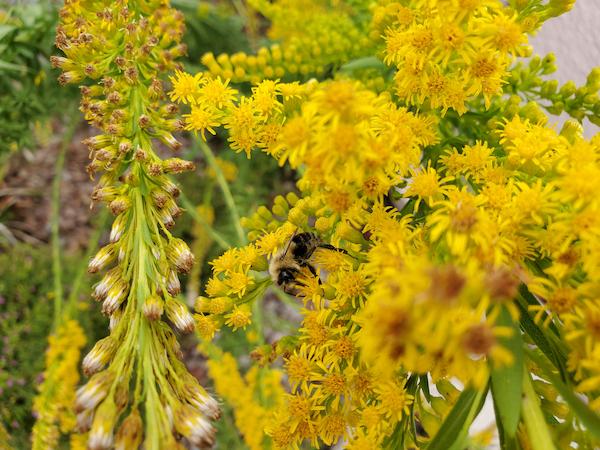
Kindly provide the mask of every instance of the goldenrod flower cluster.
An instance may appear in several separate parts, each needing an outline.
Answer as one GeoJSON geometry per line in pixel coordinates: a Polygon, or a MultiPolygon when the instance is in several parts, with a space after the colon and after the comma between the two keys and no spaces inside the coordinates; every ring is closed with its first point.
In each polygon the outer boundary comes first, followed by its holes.
{"type": "Polygon", "coordinates": [[[188,272],[195,261],[186,243],[171,234],[170,230],[181,211],[175,200],[180,191],[170,176],[195,168],[192,163],[176,158],[161,160],[155,150],[158,140],[175,151],[182,146],[171,134],[182,126],[175,116],[178,107],[166,102],[160,77],[176,67],[174,60],[186,51],[180,41],[183,31],[183,17],[162,0],[107,2],[67,1],[61,12],[61,23],[57,29],[56,43],[66,56],[53,58],[53,63],[64,71],[59,79],[63,83],[89,82],[81,87],[82,97],[81,108],[87,120],[102,132],[86,141],[92,161],[88,168],[91,175],[103,171],[93,195],[93,201],[105,203],[115,216],[108,243],[89,262],[89,272],[108,271],[95,287],[93,297],[102,304],[102,312],[110,317],[111,335],[97,342],[83,362],[84,373],[92,378],[77,392],[78,427],[83,433],[89,430],[88,447],[92,449],[135,448],[142,445],[149,450],[181,447],[180,435],[196,446],[208,446],[214,441],[214,429],[210,422],[220,414],[217,403],[208,395],[184,366],[176,336],[166,319],[182,332],[190,332],[195,328],[192,316],[178,296],[180,289],[179,273],[188,272]]]}
{"type": "Polygon", "coordinates": [[[313,76],[322,76],[349,60],[371,54],[375,43],[368,35],[368,2],[346,2],[330,1],[318,2],[299,0],[289,0],[274,2],[262,0],[253,0],[248,3],[270,20],[271,24],[267,35],[276,43],[259,48],[256,54],[250,55],[243,52],[215,55],[209,52],[202,57],[201,62],[213,76],[219,76],[237,82],[247,81],[257,83],[264,79],[276,79],[305,80],[313,76]]]}
{"type": "Polygon", "coordinates": [[[210,356],[208,363],[209,374],[215,382],[215,389],[218,395],[229,403],[234,409],[235,423],[250,450],[262,450],[268,447],[264,430],[268,425],[270,417],[275,409],[281,405],[285,395],[281,382],[281,372],[255,366],[251,367],[244,376],[241,373],[235,358],[232,354],[220,351],[217,347],[213,346],[207,352],[210,356]]]}
{"type": "Polygon", "coordinates": [[[499,0],[471,1],[442,1],[432,2],[417,0],[405,3],[388,3],[375,10],[373,21],[375,30],[383,32],[385,37],[384,61],[398,69],[395,75],[397,95],[411,104],[428,104],[433,108],[441,108],[443,115],[449,107],[463,114],[466,110],[465,102],[481,94],[488,105],[491,98],[501,93],[509,64],[514,56],[523,56],[530,53],[530,49],[526,46],[528,25],[524,23],[512,8],[506,6],[499,0]]]}
{"type": "Polygon", "coordinates": [[[520,106],[518,81],[502,99],[512,57],[528,54],[526,33],[536,28],[544,19],[568,9],[566,2],[553,2],[530,9],[493,0],[459,1],[413,1],[381,4],[373,10],[372,28],[385,36],[385,60],[396,68],[396,85],[378,94],[341,72],[332,80],[285,83],[269,79],[255,84],[250,95],[240,97],[227,79],[204,73],[194,75],[178,72],[173,78],[172,99],[189,105],[184,127],[205,136],[224,126],[232,149],[249,155],[260,150],[298,171],[298,192],[276,197],[271,208],[261,207],[244,222],[251,244],[230,249],[211,262],[213,273],[196,305],[198,330],[205,339],[213,339],[224,325],[236,331],[252,324],[252,305],[278,277],[273,276],[274,255],[286,250],[294,234],[311,231],[323,242],[311,257],[312,272],[307,266],[297,274],[294,292],[302,306],[302,321],[297,331],[255,351],[258,360],[284,372],[290,390],[264,429],[276,448],[299,448],[304,441],[314,447],[342,442],[348,449],[415,448],[432,441],[458,400],[473,390],[481,400],[496,372],[522,363],[539,378],[533,382],[519,370],[517,386],[525,392],[518,434],[516,421],[512,437],[524,448],[541,448],[535,438],[543,411],[565,422],[552,436],[559,444],[584,439],[580,425],[551,383],[557,370],[597,411],[600,407],[599,318],[597,295],[600,284],[598,193],[600,176],[600,139],[585,140],[577,123],[569,120],[560,133],[546,125],[548,118],[535,102],[520,106]],[[452,108],[454,119],[467,112],[476,129],[462,134],[466,127],[443,116],[452,108]],[[403,102],[420,106],[420,113],[402,106],[403,102]],[[528,342],[523,344],[518,324],[526,331],[528,342]],[[496,115],[485,110],[494,103],[496,115]],[[466,389],[461,393],[455,386],[457,381],[466,389]],[[519,354],[527,351],[527,363],[519,354]]]}
{"type": "Polygon", "coordinates": [[[85,334],[81,327],[76,320],[70,319],[64,321],[49,338],[49,344],[46,353],[46,361],[43,381],[39,387],[39,395],[35,398],[33,407],[36,417],[36,422],[32,431],[32,449],[46,450],[57,448],[61,434],[68,434],[74,430],[76,424],[75,411],[75,400],[76,388],[80,378],[79,371],[80,353],[86,342],[85,334]]]}

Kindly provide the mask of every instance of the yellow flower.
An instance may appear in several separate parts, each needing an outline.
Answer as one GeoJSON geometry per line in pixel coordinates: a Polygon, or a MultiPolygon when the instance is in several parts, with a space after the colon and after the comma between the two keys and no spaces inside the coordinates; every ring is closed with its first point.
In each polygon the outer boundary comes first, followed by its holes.
{"type": "Polygon", "coordinates": [[[225,323],[229,326],[236,330],[240,328],[244,328],[250,324],[252,315],[250,310],[245,304],[240,306],[235,306],[232,312],[225,315],[225,323]]]}
{"type": "Polygon", "coordinates": [[[174,75],[169,77],[172,84],[172,88],[170,95],[171,100],[187,104],[194,104],[196,100],[200,86],[204,81],[202,72],[193,75],[177,70],[174,75]]]}
{"type": "Polygon", "coordinates": [[[212,110],[203,105],[192,105],[190,113],[182,115],[186,124],[185,129],[189,131],[201,132],[202,139],[206,140],[205,131],[207,131],[214,135],[216,134],[214,128],[219,126],[221,124],[220,119],[221,115],[217,110],[213,109],[212,110]]]}
{"type": "Polygon", "coordinates": [[[448,189],[444,184],[452,179],[450,177],[440,178],[434,168],[428,166],[426,169],[411,169],[412,177],[408,180],[408,184],[404,194],[405,197],[418,197],[414,207],[414,212],[418,209],[420,202],[424,200],[426,204],[430,207],[434,205],[436,199],[441,199],[448,189]]]}

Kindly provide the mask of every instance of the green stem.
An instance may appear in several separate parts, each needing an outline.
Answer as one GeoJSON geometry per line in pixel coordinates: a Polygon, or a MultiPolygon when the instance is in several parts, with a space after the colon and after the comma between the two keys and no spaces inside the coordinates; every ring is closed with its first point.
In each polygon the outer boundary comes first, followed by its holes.
{"type": "Polygon", "coordinates": [[[233,221],[238,237],[239,245],[245,245],[247,242],[246,236],[240,224],[240,216],[227,182],[220,167],[219,166],[213,153],[209,146],[203,140],[195,140],[198,144],[207,162],[214,171],[216,175],[217,182],[223,194],[225,202],[233,221]]]}
{"type": "Polygon", "coordinates": [[[63,169],[65,160],[66,150],[72,139],[79,122],[78,117],[78,110],[76,109],[67,116],[68,121],[58,153],[55,165],[51,196],[51,216],[50,220],[51,234],[52,263],[54,290],[54,329],[58,326],[63,305],[62,267],[61,260],[60,237],[59,229],[60,209],[60,187],[63,169]]]}
{"type": "Polygon", "coordinates": [[[525,370],[523,381],[523,388],[522,411],[524,421],[533,450],[554,450],[555,448],[542,412],[540,406],[538,397],[534,390],[529,373],[525,370]]]}
{"type": "Polygon", "coordinates": [[[180,197],[181,203],[187,213],[198,223],[205,228],[206,231],[211,237],[221,248],[225,250],[230,248],[233,246],[217,232],[215,231],[213,227],[206,222],[197,212],[194,206],[186,196],[181,192],[180,197]]]}

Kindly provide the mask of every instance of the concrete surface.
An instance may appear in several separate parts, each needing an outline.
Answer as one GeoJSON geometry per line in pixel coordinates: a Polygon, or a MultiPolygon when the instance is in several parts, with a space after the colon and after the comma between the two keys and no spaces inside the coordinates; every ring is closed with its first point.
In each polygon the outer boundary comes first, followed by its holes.
{"type": "MultiPolygon", "coordinates": [[[[571,11],[559,17],[546,22],[538,33],[530,39],[535,53],[542,55],[552,52],[556,55],[556,63],[558,70],[554,75],[561,85],[572,79],[578,86],[584,83],[587,75],[593,67],[600,66],[600,0],[577,0],[571,11]]],[[[600,128],[585,120],[584,125],[585,136],[590,137],[599,132],[600,128]]],[[[567,119],[568,115],[562,115],[562,120],[567,119]]]]}

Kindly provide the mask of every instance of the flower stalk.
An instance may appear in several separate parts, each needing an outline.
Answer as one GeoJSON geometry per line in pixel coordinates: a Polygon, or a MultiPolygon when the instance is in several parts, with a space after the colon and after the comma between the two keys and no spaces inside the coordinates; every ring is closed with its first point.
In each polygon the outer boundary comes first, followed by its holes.
{"type": "Polygon", "coordinates": [[[98,342],[84,359],[83,370],[91,378],[77,393],[77,406],[79,431],[89,431],[88,448],[96,449],[144,447],[149,450],[179,447],[181,435],[195,446],[208,447],[215,440],[211,421],[220,415],[217,404],[188,372],[181,360],[181,351],[171,324],[182,334],[194,329],[193,317],[178,296],[180,291],[179,274],[189,272],[195,260],[187,245],[169,232],[181,211],[176,202],[180,190],[170,176],[194,169],[193,163],[177,158],[160,159],[155,150],[159,142],[177,152],[181,146],[172,134],[181,128],[175,116],[177,108],[165,101],[161,76],[176,67],[174,60],[186,51],[180,40],[183,30],[183,16],[161,1],[119,1],[103,5],[86,1],[81,3],[67,2],[61,13],[56,42],[67,57],[53,59],[54,65],[64,69],[59,81],[66,83],[80,82],[87,78],[92,83],[82,86],[81,109],[89,122],[101,130],[100,134],[86,140],[92,161],[88,167],[90,175],[102,172],[92,197],[93,202],[103,202],[115,216],[109,242],[89,261],[88,272],[106,271],[105,277],[94,287],[94,296],[110,320],[110,336],[98,342]]]}

